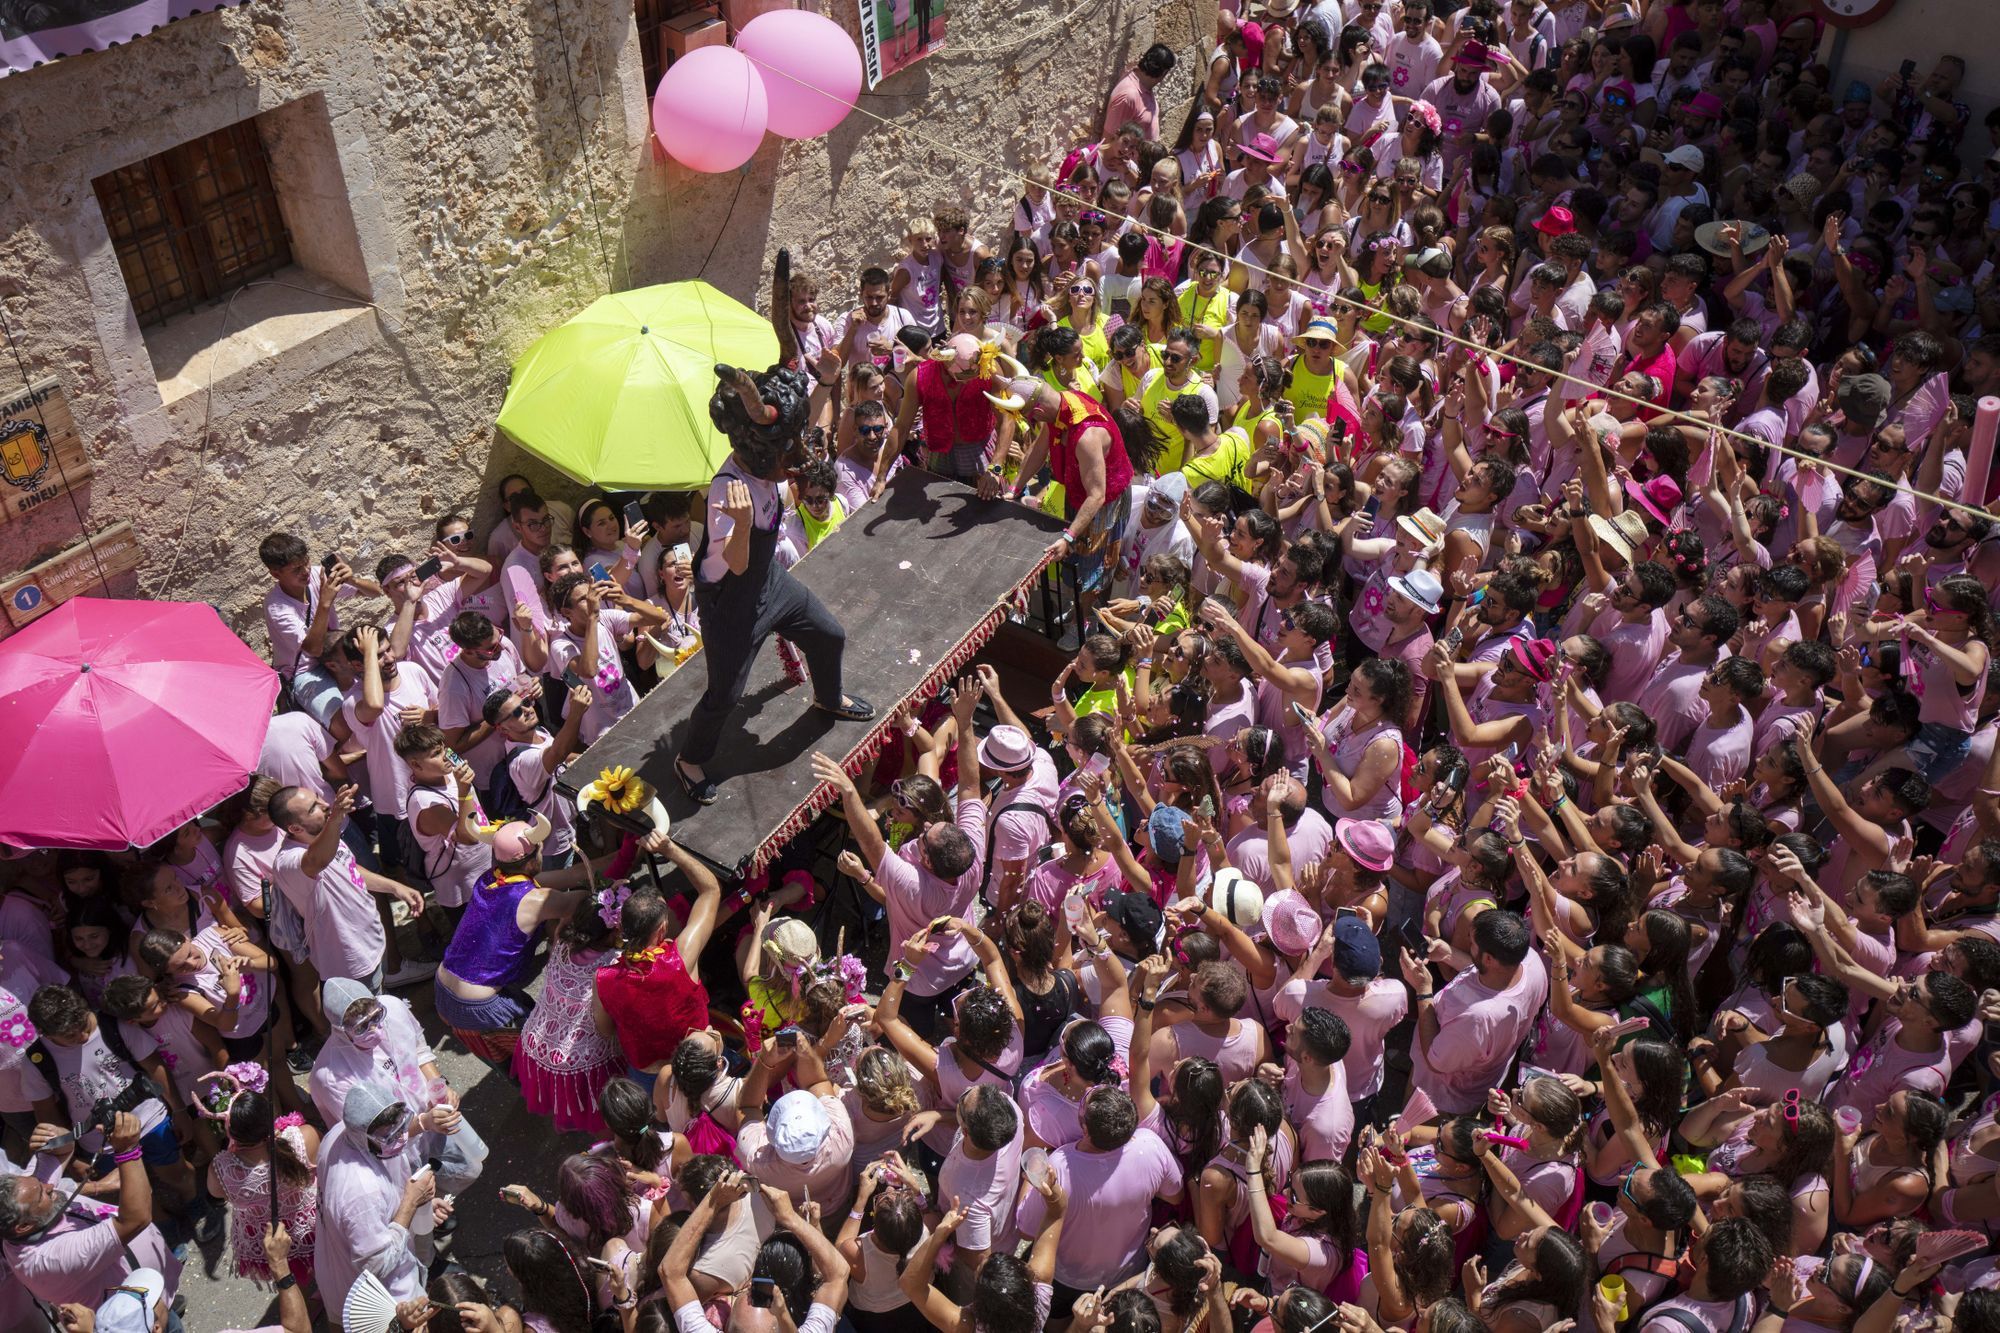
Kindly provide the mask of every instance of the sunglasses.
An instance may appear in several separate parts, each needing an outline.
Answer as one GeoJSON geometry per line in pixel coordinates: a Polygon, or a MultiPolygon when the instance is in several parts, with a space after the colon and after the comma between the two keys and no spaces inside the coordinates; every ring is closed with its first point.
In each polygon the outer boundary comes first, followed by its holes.
{"type": "Polygon", "coordinates": [[[1338,164],[1338,169],[1344,173],[1359,174],[1361,169],[1358,164],[1348,159],[1342,159],[1338,164]]]}
{"type": "Polygon", "coordinates": [[[518,703],[512,708],[506,711],[502,720],[513,721],[519,721],[534,711],[534,704],[524,701],[518,703]]]}
{"type": "Polygon", "coordinates": [[[1299,340],[1301,347],[1313,350],[1330,350],[1336,345],[1333,341],[1322,338],[1304,338],[1299,340]]]}
{"type": "Polygon", "coordinates": [[[826,508],[830,505],[832,498],[831,494],[818,494],[816,495],[802,495],[800,501],[802,505],[816,509],[826,508]]]}
{"type": "Polygon", "coordinates": [[[1164,364],[1181,364],[1189,359],[1188,354],[1168,350],[1161,352],[1160,357],[1164,364]]]}
{"type": "Polygon", "coordinates": [[[857,434],[865,436],[879,436],[886,435],[889,429],[887,423],[873,425],[856,425],[857,434]]]}
{"type": "Polygon", "coordinates": [[[1069,294],[1073,296],[1087,297],[1095,295],[1095,288],[1093,284],[1085,283],[1077,283],[1070,286],[1068,290],[1069,294]]]}
{"type": "Polygon", "coordinates": [[[1629,107],[1630,103],[1628,99],[1620,95],[1606,94],[1603,100],[1606,107],[1623,108],[1629,107]]]}
{"type": "Polygon", "coordinates": [[[466,542],[470,536],[470,532],[462,532],[445,536],[439,539],[445,543],[455,547],[466,542]]]}

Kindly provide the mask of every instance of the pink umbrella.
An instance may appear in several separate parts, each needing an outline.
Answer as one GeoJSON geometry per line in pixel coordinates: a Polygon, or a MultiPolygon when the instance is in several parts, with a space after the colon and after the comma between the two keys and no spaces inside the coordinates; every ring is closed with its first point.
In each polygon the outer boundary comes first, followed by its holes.
{"type": "Polygon", "coordinates": [[[84,598],[72,599],[0,644],[0,842],[21,848],[118,849],[147,846],[244,787],[257,765],[280,683],[275,673],[204,604],[84,598]]]}

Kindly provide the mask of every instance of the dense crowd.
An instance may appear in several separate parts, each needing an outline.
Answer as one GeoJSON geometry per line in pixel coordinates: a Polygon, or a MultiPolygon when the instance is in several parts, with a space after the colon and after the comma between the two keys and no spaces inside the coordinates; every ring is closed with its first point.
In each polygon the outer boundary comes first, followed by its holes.
{"type": "MultiPolygon", "coordinates": [[[[282,531],[262,542],[270,657],[286,684],[255,781],[234,801],[131,855],[32,852],[0,866],[0,1327],[179,1331],[175,1289],[188,1245],[226,1246],[229,1273],[275,1290],[281,1327],[486,1333],[1168,1331],[1781,1333],[2000,1330],[2000,1131],[1987,1022],[2000,1021],[2000,537],[1968,472],[1977,396],[2000,391],[1993,152],[1976,172],[1958,55],[1866,85],[1835,80],[1806,0],[1268,2],[1225,12],[1177,134],[1155,98],[1177,56],[1156,45],[1110,91],[1100,135],[1022,176],[1017,200],[942,205],[836,309],[832,285],[780,254],[770,309],[809,424],[785,484],[561,499],[507,476],[490,533],[453,513],[362,568],[282,531]],[[803,843],[747,883],[726,883],[672,841],[658,796],[633,775],[573,761],[702,646],[701,593],[738,572],[745,534],[791,565],[866,506],[905,464],[1056,515],[1075,657],[1030,689],[991,666],[887,713],[884,754],[859,778],[819,754],[844,849],[829,876],[803,843]],[[509,1076],[531,1113],[591,1143],[498,1195],[521,1215],[495,1292],[450,1261],[454,1210],[489,1156],[432,1049],[447,1037],[509,1076]],[[862,959],[812,926],[838,887],[888,936],[888,958],[862,959]]],[[[822,675],[838,626],[780,651],[796,679],[822,675]]],[[[716,785],[684,751],[677,781],[701,801],[716,785]]]]}

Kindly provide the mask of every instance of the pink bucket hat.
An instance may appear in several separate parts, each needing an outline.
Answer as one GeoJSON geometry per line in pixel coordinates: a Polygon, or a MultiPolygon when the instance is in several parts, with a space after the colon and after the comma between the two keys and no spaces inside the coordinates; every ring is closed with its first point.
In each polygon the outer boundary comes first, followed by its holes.
{"type": "Polygon", "coordinates": [[[1285,890],[1266,898],[1262,913],[1262,924],[1267,938],[1280,953],[1295,957],[1305,954],[1317,940],[1324,926],[1321,918],[1303,896],[1295,890],[1285,890]]]}
{"type": "Polygon", "coordinates": [[[1338,843],[1356,863],[1369,870],[1379,872],[1386,871],[1394,860],[1394,836],[1387,827],[1377,821],[1364,819],[1341,819],[1336,822],[1334,833],[1338,843]]]}

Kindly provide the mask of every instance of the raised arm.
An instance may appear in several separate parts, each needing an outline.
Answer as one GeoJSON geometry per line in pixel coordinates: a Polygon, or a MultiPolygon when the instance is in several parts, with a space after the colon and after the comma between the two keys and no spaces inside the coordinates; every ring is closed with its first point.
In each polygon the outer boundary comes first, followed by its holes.
{"type": "Polygon", "coordinates": [[[850,833],[857,843],[863,858],[871,869],[878,869],[890,852],[888,845],[853,780],[839,763],[823,753],[817,751],[810,757],[815,778],[834,787],[841,799],[842,811],[850,833]]]}

